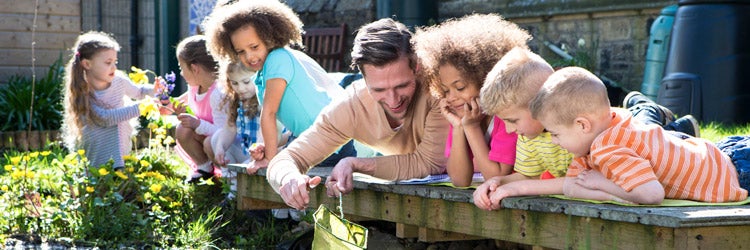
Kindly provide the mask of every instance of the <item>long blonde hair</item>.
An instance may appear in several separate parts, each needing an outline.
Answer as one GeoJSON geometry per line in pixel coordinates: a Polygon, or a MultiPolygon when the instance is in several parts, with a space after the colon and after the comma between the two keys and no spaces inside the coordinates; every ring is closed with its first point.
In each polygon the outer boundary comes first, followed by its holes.
{"type": "MultiPolygon", "coordinates": [[[[227,108],[226,113],[228,116],[228,121],[232,124],[237,119],[239,103],[242,99],[232,86],[232,80],[237,81],[230,76],[236,76],[240,74],[244,74],[251,75],[255,73],[245,66],[240,62],[230,62],[225,60],[220,63],[220,82],[223,86],[223,89],[227,92],[220,106],[227,108]]],[[[252,118],[257,115],[259,104],[257,94],[248,100],[244,100],[243,104],[244,114],[247,118],[252,118]]]]}
{"type": "Polygon", "coordinates": [[[65,81],[64,108],[63,131],[66,145],[69,149],[73,149],[80,140],[81,135],[81,131],[86,124],[97,123],[101,121],[101,117],[98,117],[92,110],[91,106],[97,102],[94,95],[94,91],[86,79],[84,67],[82,65],[82,60],[87,59],[91,59],[98,53],[102,51],[111,49],[116,51],[120,51],[120,45],[109,35],[105,33],[96,31],[89,31],[79,36],[71,49],[72,55],[65,68],[65,72],[64,83],[65,81]]]}

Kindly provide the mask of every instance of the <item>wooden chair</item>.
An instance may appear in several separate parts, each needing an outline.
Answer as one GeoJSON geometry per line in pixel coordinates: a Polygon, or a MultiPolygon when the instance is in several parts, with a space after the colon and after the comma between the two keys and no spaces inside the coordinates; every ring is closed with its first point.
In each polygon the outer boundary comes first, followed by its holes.
{"type": "Polygon", "coordinates": [[[306,53],[320,64],[327,72],[340,72],[342,67],[344,56],[343,45],[345,40],[346,24],[342,24],[340,27],[317,28],[310,28],[305,30],[305,34],[303,36],[303,43],[306,53]]]}

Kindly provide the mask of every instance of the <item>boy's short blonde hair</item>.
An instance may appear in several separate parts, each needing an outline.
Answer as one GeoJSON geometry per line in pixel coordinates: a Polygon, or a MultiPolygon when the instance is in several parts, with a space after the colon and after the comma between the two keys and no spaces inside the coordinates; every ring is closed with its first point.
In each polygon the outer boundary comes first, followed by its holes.
{"type": "Polygon", "coordinates": [[[530,108],[533,118],[537,120],[550,118],[555,124],[566,125],[572,125],[577,116],[586,115],[592,115],[596,117],[608,115],[610,106],[606,88],[600,79],[590,72],[585,69],[577,67],[567,67],[557,71],[551,75],[530,103],[530,108]]]}
{"type": "Polygon", "coordinates": [[[527,109],[529,103],[539,90],[546,80],[554,71],[552,67],[541,57],[525,48],[517,47],[508,52],[492,69],[488,74],[480,93],[480,105],[486,114],[496,115],[511,107],[518,107],[527,109]]]}

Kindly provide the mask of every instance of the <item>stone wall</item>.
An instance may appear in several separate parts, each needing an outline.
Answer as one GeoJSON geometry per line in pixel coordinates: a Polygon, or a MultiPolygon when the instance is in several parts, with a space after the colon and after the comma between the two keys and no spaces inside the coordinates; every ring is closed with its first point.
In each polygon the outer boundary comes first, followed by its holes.
{"type": "MultiPolygon", "coordinates": [[[[530,44],[533,50],[552,63],[560,61],[560,57],[547,47],[544,42],[560,47],[565,47],[569,53],[581,58],[590,56],[593,61],[589,69],[619,83],[628,89],[639,90],[642,80],[650,26],[662,8],[672,4],[676,4],[676,0],[638,0],[628,1],[606,0],[553,0],[545,1],[523,0],[440,0],[438,14],[440,21],[473,13],[498,13],[528,30],[534,37],[530,44]],[[582,38],[585,44],[582,48],[577,45],[582,38]]],[[[336,26],[341,23],[347,23],[349,35],[346,51],[350,51],[354,31],[362,25],[377,18],[375,9],[379,0],[335,0],[319,1],[289,0],[285,2],[293,7],[307,27],[321,27],[336,26]]]]}

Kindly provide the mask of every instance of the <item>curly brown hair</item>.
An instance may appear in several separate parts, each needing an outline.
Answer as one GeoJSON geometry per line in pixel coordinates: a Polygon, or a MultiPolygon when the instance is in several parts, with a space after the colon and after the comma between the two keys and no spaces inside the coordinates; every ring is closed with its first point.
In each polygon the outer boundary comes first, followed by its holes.
{"type": "Polygon", "coordinates": [[[302,48],[302,42],[303,24],[294,11],[288,6],[275,0],[265,0],[261,1],[239,1],[216,7],[203,24],[207,38],[207,46],[211,54],[220,59],[224,60],[239,61],[231,41],[231,34],[249,25],[253,27],[260,38],[265,44],[269,51],[280,47],[291,46],[302,48]]]}
{"type": "Polygon", "coordinates": [[[426,27],[418,29],[413,39],[415,51],[421,66],[421,77],[428,85],[432,95],[439,98],[443,97],[442,87],[440,83],[438,70],[440,66],[447,64],[454,66],[468,83],[477,84],[480,89],[487,74],[498,61],[509,51],[515,47],[528,48],[527,43],[531,38],[530,34],[515,24],[505,20],[499,14],[472,14],[461,18],[448,20],[438,25],[426,27]]]}

